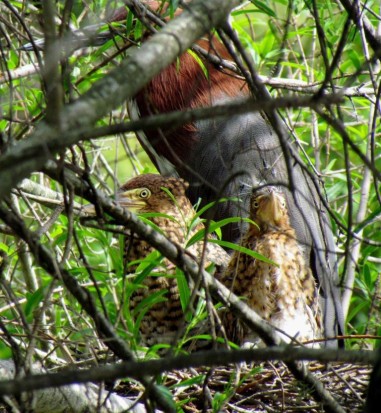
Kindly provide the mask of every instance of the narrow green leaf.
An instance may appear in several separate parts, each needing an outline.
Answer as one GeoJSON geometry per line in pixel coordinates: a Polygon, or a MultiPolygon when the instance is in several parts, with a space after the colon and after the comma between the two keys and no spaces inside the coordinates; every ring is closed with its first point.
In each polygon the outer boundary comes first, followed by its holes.
{"type": "Polygon", "coordinates": [[[191,50],[189,50],[186,52],[192,56],[192,57],[198,64],[202,70],[206,78],[209,79],[209,75],[208,70],[204,63],[201,59],[196,53],[191,50]]]}
{"type": "Polygon", "coordinates": [[[186,387],[190,387],[194,385],[202,384],[204,381],[206,376],[204,375],[206,374],[201,374],[194,377],[192,377],[189,379],[184,380],[178,383],[177,383],[170,387],[172,389],[186,387]]]}
{"type": "Polygon", "coordinates": [[[141,39],[143,32],[143,26],[139,19],[138,21],[137,19],[134,32],[134,37],[135,41],[141,39]]]}
{"type": "Polygon", "coordinates": [[[133,24],[134,16],[132,12],[128,10],[126,21],[125,25],[127,34],[129,34],[131,32],[133,24]]]}
{"type": "Polygon", "coordinates": [[[134,310],[134,315],[138,314],[138,316],[136,320],[136,324],[140,325],[141,320],[144,316],[150,309],[153,305],[168,301],[167,300],[165,296],[167,292],[167,290],[163,290],[152,293],[147,297],[146,297],[138,304],[134,310]]]}
{"type": "MultiPolygon", "coordinates": [[[[208,229],[208,233],[213,233],[217,231],[219,229],[229,224],[233,223],[242,222],[246,222],[251,224],[256,225],[251,219],[247,218],[232,217],[226,219],[215,222],[213,220],[210,224],[208,229]]],[[[187,247],[188,247],[201,240],[204,239],[205,235],[205,229],[203,229],[199,231],[187,242],[187,247]]]]}
{"type": "Polygon", "coordinates": [[[27,317],[32,314],[33,311],[40,305],[44,298],[47,290],[49,288],[49,284],[44,286],[37,289],[34,293],[27,297],[27,301],[24,308],[25,313],[26,317],[27,317]]]}
{"type": "Polygon", "coordinates": [[[274,11],[263,2],[258,0],[250,0],[252,4],[254,4],[259,10],[268,15],[272,17],[277,17],[274,11]]]}
{"type": "Polygon", "coordinates": [[[160,385],[156,385],[157,389],[161,392],[162,395],[166,400],[170,408],[171,407],[174,410],[172,411],[176,411],[176,404],[170,391],[167,387],[160,385]]]}
{"type": "Polygon", "coordinates": [[[378,207],[367,216],[367,218],[354,228],[354,232],[357,233],[367,226],[380,216],[381,216],[381,207],[378,207]]]}
{"type": "Polygon", "coordinates": [[[186,278],[184,274],[180,269],[176,268],[176,276],[179,292],[181,305],[184,313],[185,319],[187,322],[191,322],[192,314],[188,311],[190,298],[191,295],[188,283],[186,278]]]}
{"type": "Polygon", "coordinates": [[[203,207],[199,210],[197,210],[196,217],[200,217],[201,216],[208,210],[214,207],[216,204],[228,202],[236,202],[241,203],[242,201],[240,198],[236,197],[233,197],[229,198],[222,198],[217,201],[218,202],[212,201],[214,202],[209,203],[203,207]]]}
{"type": "Polygon", "coordinates": [[[229,242],[220,240],[212,239],[208,241],[214,243],[215,243],[223,247],[235,250],[235,251],[239,251],[240,253],[244,253],[254,258],[259,260],[276,266],[279,267],[279,264],[267,258],[261,254],[260,254],[245,247],[229,242]]]}

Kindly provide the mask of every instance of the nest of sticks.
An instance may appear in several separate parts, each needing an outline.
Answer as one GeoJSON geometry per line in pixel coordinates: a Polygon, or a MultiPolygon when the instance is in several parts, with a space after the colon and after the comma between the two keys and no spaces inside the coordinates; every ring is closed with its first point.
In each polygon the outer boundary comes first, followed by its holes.
{"type": "MultiPolygon", "coordinates": [[[[268,362],[249,366],[244,363],[238,366],[233,366],[208,369],[194,369],[173,372],[166,375],[162,384],[170,388],[176,402],[180,405],[184,412],[210,412],[215,411],[231,413],[276,412],[306,412],[313,413],[324,412],[323,405],[315,400],[310,389],[304,384],[299,382],[282,362],[273,363],[268,362]]],[[[371,368],[367,366],[344,363],[333,363],[328,365],[316,362],[310,362],[309,369],[324,386],[333,395],[344,411],[355,413],[364,411],[364,406],[371,368]]],[[[131,383],[121,383],[117,391],[131,394],[131,383]]],[[[143,390],[135,387],[136,391],[143,390]]]]}

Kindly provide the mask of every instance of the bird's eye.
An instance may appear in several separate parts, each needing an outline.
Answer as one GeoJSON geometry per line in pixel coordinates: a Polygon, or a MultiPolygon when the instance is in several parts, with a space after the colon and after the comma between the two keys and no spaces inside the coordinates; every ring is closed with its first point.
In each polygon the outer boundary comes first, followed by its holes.
{"type": "Polygon", "coordinates": [[[259,203],[257,199],[254,199],[252,203],[252,207],[256,209],[259,207],[259,203]]]}
{"type": "Polygon", "coordinates": [[[149,189],[145,188],[140,191],[139,196],[140,198],[145,199],[149,198],[151,194],[151,191],[149,189]]]}

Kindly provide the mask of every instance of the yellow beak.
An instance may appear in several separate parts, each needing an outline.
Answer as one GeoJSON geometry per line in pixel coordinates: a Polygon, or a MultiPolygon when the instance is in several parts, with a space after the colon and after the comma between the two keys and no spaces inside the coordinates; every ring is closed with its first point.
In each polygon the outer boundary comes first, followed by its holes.
{"type": "Polygon", "coordinates": [[[118,192],[116,198],[116,202],[121,206],[128,209],[133,212],[138,212],[146,206],[146,202],[137,196],[137,191],[133,190],[130,191],[120,192],[118,192]]]}
{"type": "Polygon", "coordinates": [[[281,203],[276,192],[274,190],[270,190],[269,192],[262,195],[257,198],[260,206],[259,208],[258,215],[264,222],[269,222],[269,223],[273,222],[275,224],[282,218],[281,203]]]}

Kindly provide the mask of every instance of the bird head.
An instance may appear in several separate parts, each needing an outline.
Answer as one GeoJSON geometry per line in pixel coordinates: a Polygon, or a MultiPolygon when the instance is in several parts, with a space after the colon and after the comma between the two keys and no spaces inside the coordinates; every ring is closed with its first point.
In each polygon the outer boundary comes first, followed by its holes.
{"type": "Polygon", "coordinates": [[[274,187],[269,186],[258,190],[253,190],[252,196],[250,202],[250,218],[258,224],[261,228],[289,226],[289,221],[286,200],[282,192],[281,192],[274,187]]]}
{"type": "Polygon", "coordinates": [[[185,194],[188,184],[182,179],[170,177],[165,177],[155,174],[143,174],[131,179],[120,188],[117,194],[117,200],[118,204],[131,210],[138,213],[158,213],[172,215],[178,215],[178,211],[185,213],[186,209],[193,208],[185,194]]]}

